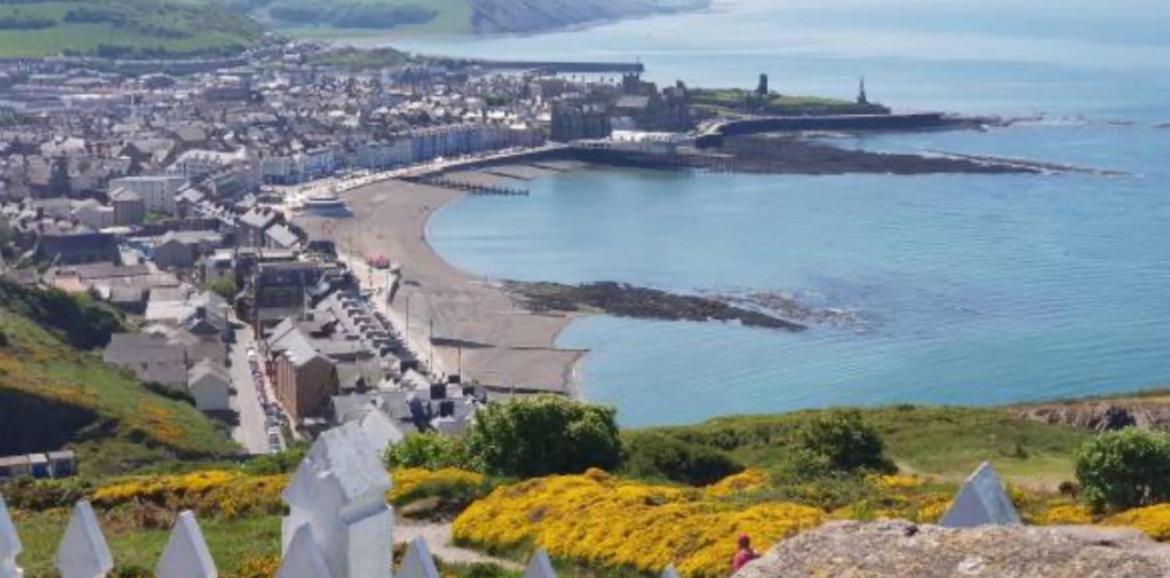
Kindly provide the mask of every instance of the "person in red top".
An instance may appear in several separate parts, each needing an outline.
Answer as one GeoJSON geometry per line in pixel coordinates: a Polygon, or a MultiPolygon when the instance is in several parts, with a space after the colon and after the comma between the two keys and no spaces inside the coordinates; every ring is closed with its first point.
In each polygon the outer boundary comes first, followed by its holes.
{"type": "Polygon", "coordinates": [[[758,558],[758,554],[752,550],[749,536],[745,535],[741,535],[738,540],[738,549],[732,560],[732,571],[736,572],[749,562],[758,558]]]}

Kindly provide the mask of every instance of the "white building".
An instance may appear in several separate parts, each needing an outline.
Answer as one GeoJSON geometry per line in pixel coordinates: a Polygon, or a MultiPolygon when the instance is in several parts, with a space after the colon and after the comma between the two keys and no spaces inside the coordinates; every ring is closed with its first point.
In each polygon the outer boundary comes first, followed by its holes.
{"type": "Polygon", "coordinates": [[[145,210],[150,213],[156,213],[168,215],[174,215],[176,210],[176,194],[187,182],[186,175],[151,175],[126,177],[110,180],[109,190],[113,191],[121,187],[135,193],[143,199],[145,210]]]}
{"type": "Polygon", "coordinates": [[[196,407],[201,411],[208,412],[227,411],[231,409],[229,403],[231,384],[231,378],[227,369],[222,365],[211,359],[203,359],[194,365],[188,372],[188,378],[187,389],[194,399],[196,407]]]}
{"type": "Polygon", "coordinates": [[[249,159],[246,149],[242,147],[235,152],[222,152],[203,150],[190,150],[185,152],[168,168],[167,172],[173,175],[178,175],[188,179],[196,179],[219,171],[237,162],[245,161],[249,159]]]}

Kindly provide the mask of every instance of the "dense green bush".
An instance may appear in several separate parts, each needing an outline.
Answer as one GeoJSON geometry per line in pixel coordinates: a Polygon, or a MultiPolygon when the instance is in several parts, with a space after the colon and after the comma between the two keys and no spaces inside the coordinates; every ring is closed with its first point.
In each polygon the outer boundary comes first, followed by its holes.
{"type": "Polygon", "coordinates": [[[467,451],[461,439],[432,432],[411,434],[401,442],[387,448],[384,458],[388,468],[424,468],[432,470],[449,467],[466,469],[468,465],[467,451]]]}
{"type": "Polygon", "coordinates": [[[234,303],[236,298],[237,288],[234,279],[230,278],[221,278],[206,284],[205,289],[213,292],[222,297],[229,303],[234,303]]]}
{"type": "Polygon", "coordinates": [[[530,397],[491,405],[478,413],[467,439],[469,453],[483,472],[502,475],[528,477],[566,473],[579,473],[592,467],[613,471],[621,462],[621,444],[613,408],[589,405],[557,396],[546,395],[530,397]]]}
{"type": "Polygon", "coordinates": [[[272,475],[292,472],[297,468],[307,453],[309,445],[303,442],[291,446],[280,452],[256,456],[244,464],[244,471],[253,475],[272,475]]]}
{"type": "Polygon", "coordinates": [[[743,471],[744,467],[724,452],[711,447],[690,443],[661,433],[646,432],[627,435],[624,440],[625,454],[623,461],[623,472],[636,477],[665,479],[692,485],[707,485],[718,481],[730,475],[743,471]]]}
{"type": "Polygon", "coordinates": [[[1170,436],[1131,428],[1120,431],[1105,433],[1085,443],[1078,452],[1076,458],[1076,476],[1081,489],[1081,494],[1094,508],[1103,509],[1107,507],[1123,509],[1147,505],[1170,500],[1170,436]]]}
{"type": "Polygon", "coordinates": [[[69,294],[57,289],[44,289],[28,288],[0,279],[0,305],[18,314],[25,316],[42,325],[57,330],[75,347],[82,349],[90,349],[103,346],[109,342],[111,334],[122,329],[121,317],[109,307],[98,302],[88,293],[69,294]]]}
{"type": "Polygon", "coordinates": [[[0,492],[10,507],[14,508],[37,511],[58,508],[72,508],[76,502],[84,498],[94,489],[91,483],[81,478],[49,479],[41,480],[25,477],[10,481],[0,486],[0,492]]]}
{"type": "Polygon", "coordinates": [[[826,465],[835,470],[852,471],[863,469],[885,472],[893,472],[897,469],[884,453],[884,442],[876,429],[864,421],[860,412],[853,410],[833,410],[813,417],[801,428],[798,438],[802,447],[813,459],[822,460],[826,465]]]}

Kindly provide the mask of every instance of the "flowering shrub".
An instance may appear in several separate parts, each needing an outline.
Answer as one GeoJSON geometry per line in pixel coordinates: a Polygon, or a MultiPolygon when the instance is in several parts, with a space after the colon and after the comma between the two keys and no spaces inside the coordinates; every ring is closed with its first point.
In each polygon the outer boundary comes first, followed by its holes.
{"type": "Polygon", "coordinates": [[[405,504],[423,497],[435,496],[444,497],[460,497],[472,499],[485,493],[485,478],[482,474],[453,468],[445,468],[437,470],[431,470],[420,468],[406,468],[392,472],[393,488],[387,495],[388,501],[396,505],[405,504]]]}
{"type": "Polygon", "coordinates": [[[1154,539],[1161,541],[1170,540],[1170,504],[1159,504],[1151,506],[1129,510],[1115,515],[1103,521],[1102,524],[1109,525],[1130,526],[1140,529],[1154,539]]]}
{"type": "Polygon", "coordinates": [[[869,480],[879,489],[891,490],[916,488],[924,484],[925,480],[917,476],[897,475],[870,475],[869,480]]]}
{"type": "Polygon", "coordinates": [[[1035,521],[1042,525],[1074,525],[1089,524],[1093,523],[1093,517],[1090,509],[1082,505],[1070,504],[1072,505],[1057,505],[1050,508],[1045,512],[1035,521]]]}
{"type": "Polygon", "coordinates": [[[656,572],[673,562],[681,573],[694,578],[725,577],[738,534],[749,534],[762,549],[780,540],[828,519],[822,510],[790,503],[767,503],[750,506],[735,506],[702,491],[620,480],[594,468],[581,475],[557,476],[533,479],[495,489],[489,496],[474,503],[457,518],[452,529],[456,541],[493,549],[508,549],[536,544],[545,547],[551,555],[600,566],[626,567],[645,572],[656,572]]]}
{"type": "Polygon", "coordinates": [[[93,500],[95,504],[108,507],[134,502],[143,502],[175,510],[191,508],[201,514],[230,518],[241,515],[278,513],[282,510],[281,493],[288,481],[288,475],[255,476],[234,472],[212,470],[179,475],[130,478],[98,488],[94,493],[93,500]]]}
{"type": "Polygon", "coordinates": [[[226,578],[270,578],[277,575],[280,568],[281,560],[280,556],[276,555],[258,555],[243,559],[235,571],[226,574],[226,578]]]}
{"type": "Polygon", "coordinates": [[[730,476],[704,489],[711,497],[723,497],[739,493],[753,493],[770,487],[772,483],[771,477],[767,472],[757,469],[750,469],[730,476]]]}

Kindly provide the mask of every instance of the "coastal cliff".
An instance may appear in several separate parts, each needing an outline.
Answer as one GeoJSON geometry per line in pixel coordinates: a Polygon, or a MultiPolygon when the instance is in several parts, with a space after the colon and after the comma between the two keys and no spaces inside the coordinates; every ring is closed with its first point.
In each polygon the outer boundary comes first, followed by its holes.
{"type": "Polygon", "coordinates": [[[1044,423],[1063,425],[1100,432],[1117,430],[1129,427],[1158,431],[1170,431],[1170,394],[1163,390],[1153,391],[1126,397],[1090,399],[1034,404],[1019,407],[1012,409],[1019,417],[1044,423]]]}
{"type": "Polygon", "coordinates": [[[472,31],[478,34],[511,33],[530,33],[591,23],[702,9],[709,5],[709,0],[470,0],[472,11],[472,31]]]}

